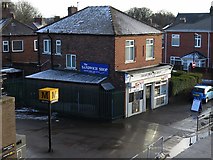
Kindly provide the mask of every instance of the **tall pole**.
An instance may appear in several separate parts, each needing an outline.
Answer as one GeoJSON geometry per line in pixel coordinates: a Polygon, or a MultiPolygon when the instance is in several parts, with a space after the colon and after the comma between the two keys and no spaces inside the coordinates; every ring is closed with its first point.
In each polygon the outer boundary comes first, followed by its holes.
{"type": "Polygon", "coordinates": [[[53,150],[52,151],[51,140],[51,102],[49,102],[49,112],[48,121],[49,135],[49,148],[48,152],[52,152],[53,150]]]}

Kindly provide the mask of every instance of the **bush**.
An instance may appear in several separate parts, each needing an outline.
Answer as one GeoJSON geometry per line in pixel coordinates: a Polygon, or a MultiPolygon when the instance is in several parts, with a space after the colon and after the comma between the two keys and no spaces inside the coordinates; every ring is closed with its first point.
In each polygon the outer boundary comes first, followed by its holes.
{"type": "Polygon", "coordinates": [[[182,71],[176,71],[178,72],[174,72],[173,71],[171,80],[172,94],[174,96],[180,94],[186,94],[190,93],[192,89],[196,84],[201,82],[202,74],[196,73],[189,73],[182,71]]]}

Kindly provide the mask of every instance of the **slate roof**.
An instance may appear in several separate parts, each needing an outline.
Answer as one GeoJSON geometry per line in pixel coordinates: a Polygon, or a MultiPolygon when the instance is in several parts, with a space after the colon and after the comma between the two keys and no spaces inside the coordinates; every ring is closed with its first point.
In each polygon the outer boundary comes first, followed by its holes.
{"type": "Polygon", "coordinates": [[[179,13],[176,18],[174,23],[169,27],[166,29],[165,30],[165,31],[176,32],[174,31],[181,32],[213,32],[213,15],[212,17],[210,13],[179,13]]]}
{"type": "Polygon", "coordinates": [[[98,84],[108,78],[106,77],[105,77],[97,75],[87,74],[73,71],[63,70],[48,70],[44,71],[27,76],[25,77],[28,79],[44,80],[57,81],[69,82],[78,83],[94,84],[98,84]]]}
{"type": "Polygon", "coordinates": [[[3,36],[16,35],[36,35],[36,34],[32,28],[12,18],[7,18],[9,19],[0,19],[0,32],[3,36]]]}
{"type": "Polygon", "coordinates": [[[37,31],[39,33],[45,33],[49,30],[50,33],[81,34],[104,35],[129,35],[152,34],[158,34],[162,32],[160,31],[133,18],[132,18],[126,14],[110,6],[91,6],[81,10],[70,16],[68,16],[64,18],[37,31]]]}

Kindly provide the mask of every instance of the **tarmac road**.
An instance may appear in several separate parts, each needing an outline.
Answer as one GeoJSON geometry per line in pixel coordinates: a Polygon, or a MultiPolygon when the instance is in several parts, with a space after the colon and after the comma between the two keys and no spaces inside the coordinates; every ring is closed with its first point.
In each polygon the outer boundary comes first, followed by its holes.
{"type": "MultiPolygon", "coordinates": [[[[171,125],[188,117],[198,114],[190,111],[191,106],[190,102],[181,100],[177,98],[172,100],[171,100],[169,105],[126,119],[117,120],[112,122],[104,122],[90,121],[83,119],[82,120],[69,118],[55,118],[52,122],[52,144],[53,152],[48,154],[48,129],[47,120],[21,119],[17,118],[16,122],[17,124],[17,134],[25,134],[27,138],[27,158],[131,158],[142,151],[146,149],[148,145],[152,143],[162,136],[166,139],[171,136],[175,135],[183,137],[192,133],[189,131],[178,129],[171,125]]],[[[203,105],[203,109],[211,107],[211,101],[207,105],[203,105]]]]}

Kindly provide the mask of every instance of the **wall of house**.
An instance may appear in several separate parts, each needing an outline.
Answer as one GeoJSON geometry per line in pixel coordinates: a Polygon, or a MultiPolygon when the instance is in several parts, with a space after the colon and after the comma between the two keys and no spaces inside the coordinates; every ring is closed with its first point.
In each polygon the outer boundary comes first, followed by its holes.
{"type": "Polygon", "coordinates": [[[213,68],[213,47],[212,49],[213,43],[213,33],[211,33],[210,36],[210,68],[213,68]]]}
{"type": "Polygon", "coordinates": [[[119,36],[115,38],[115,68],[117,71],[131,69],[135,68],[139,68],[151,66],[156,65],[162,62],[162,36],[161,34],[159,35],[148,35],[128,36],[119,36]],[[135,62],[131,63],[125,63],[125,41],[128,40],[134,40],[135,42],[135,62]],[[146,60],[146,39],[150,39],[148,38],[153,38],[154,40],[154,59],[150,60],[146,60]]]}
{"type": "Polygon", "coordinates": [[[38,55],[37,51],[34,51],[34,40],[37,40],[37,36],[13,36],[7,37],[9,36],[3,36],[2,39],[2,41],[9,41],[10,48],[9,46],[9,52],[3,52],[2,55],[2,64],[3,66],[7,66],[10,65],[11,62],[16,63],[22,63],[26,64],[33,63],[37,63],[38,61],[38,55]],[[13,52],[12,49],[12,41],[14,40],[23,40],[23,44],[24,50],[21,52],[13,52]]]}
{"type": "Polygon", "coordinates": [[[194,51],[198,51],[202,53],[203,55],[207,57],[208,51],[208,33],[199,33],[197,34],[201,34],[202,37],[201,48],[197,48],[193,46],[195,45],[194,36],[195,32],[191,33],[185,33],[181,32],[169,33],[171,32],[167,33],[167,44],[165,43],[167,45],[166,50],[166,62],[169,63],[170,61],[170,56],[175,56],[182,57],[182,56],[192,52],[194,51]],[[172,34],[179,34],[180,36],[180,45],[179,47],[175,47],[171,45],[172,38],[172,34]]]}
{"type": "Polygon", "coordinates": [[[114,54],[115,46],[115,41],[114,36],[106,36],[84,35],[49,35],[51,36],[43,35],[39,34],[39,46],[40,60],[41,70],[46,70],[51,68],[51,55],[45,54],[43,54],[43,40],[46,39],[52,39],[53,42],[52,47],[53,52],[54,56],[53,55],[52,62],[55,70],[56,69],[66,69],[66,54],[75,54],[76,56],[76,70],[80,72],[80,62],[91,62],[95,63],[108,64],[109,66],[109,72],[108,81],[113,83],[113,85],[115,85],[117,89],[123,89],[124,91],[124,74],[115,72],[115,58],[114,54]],[[60,55],[55,55],[55,48],[56,48],[55,44],[56,40],[61,40],[62,54],[60,55]]]}

